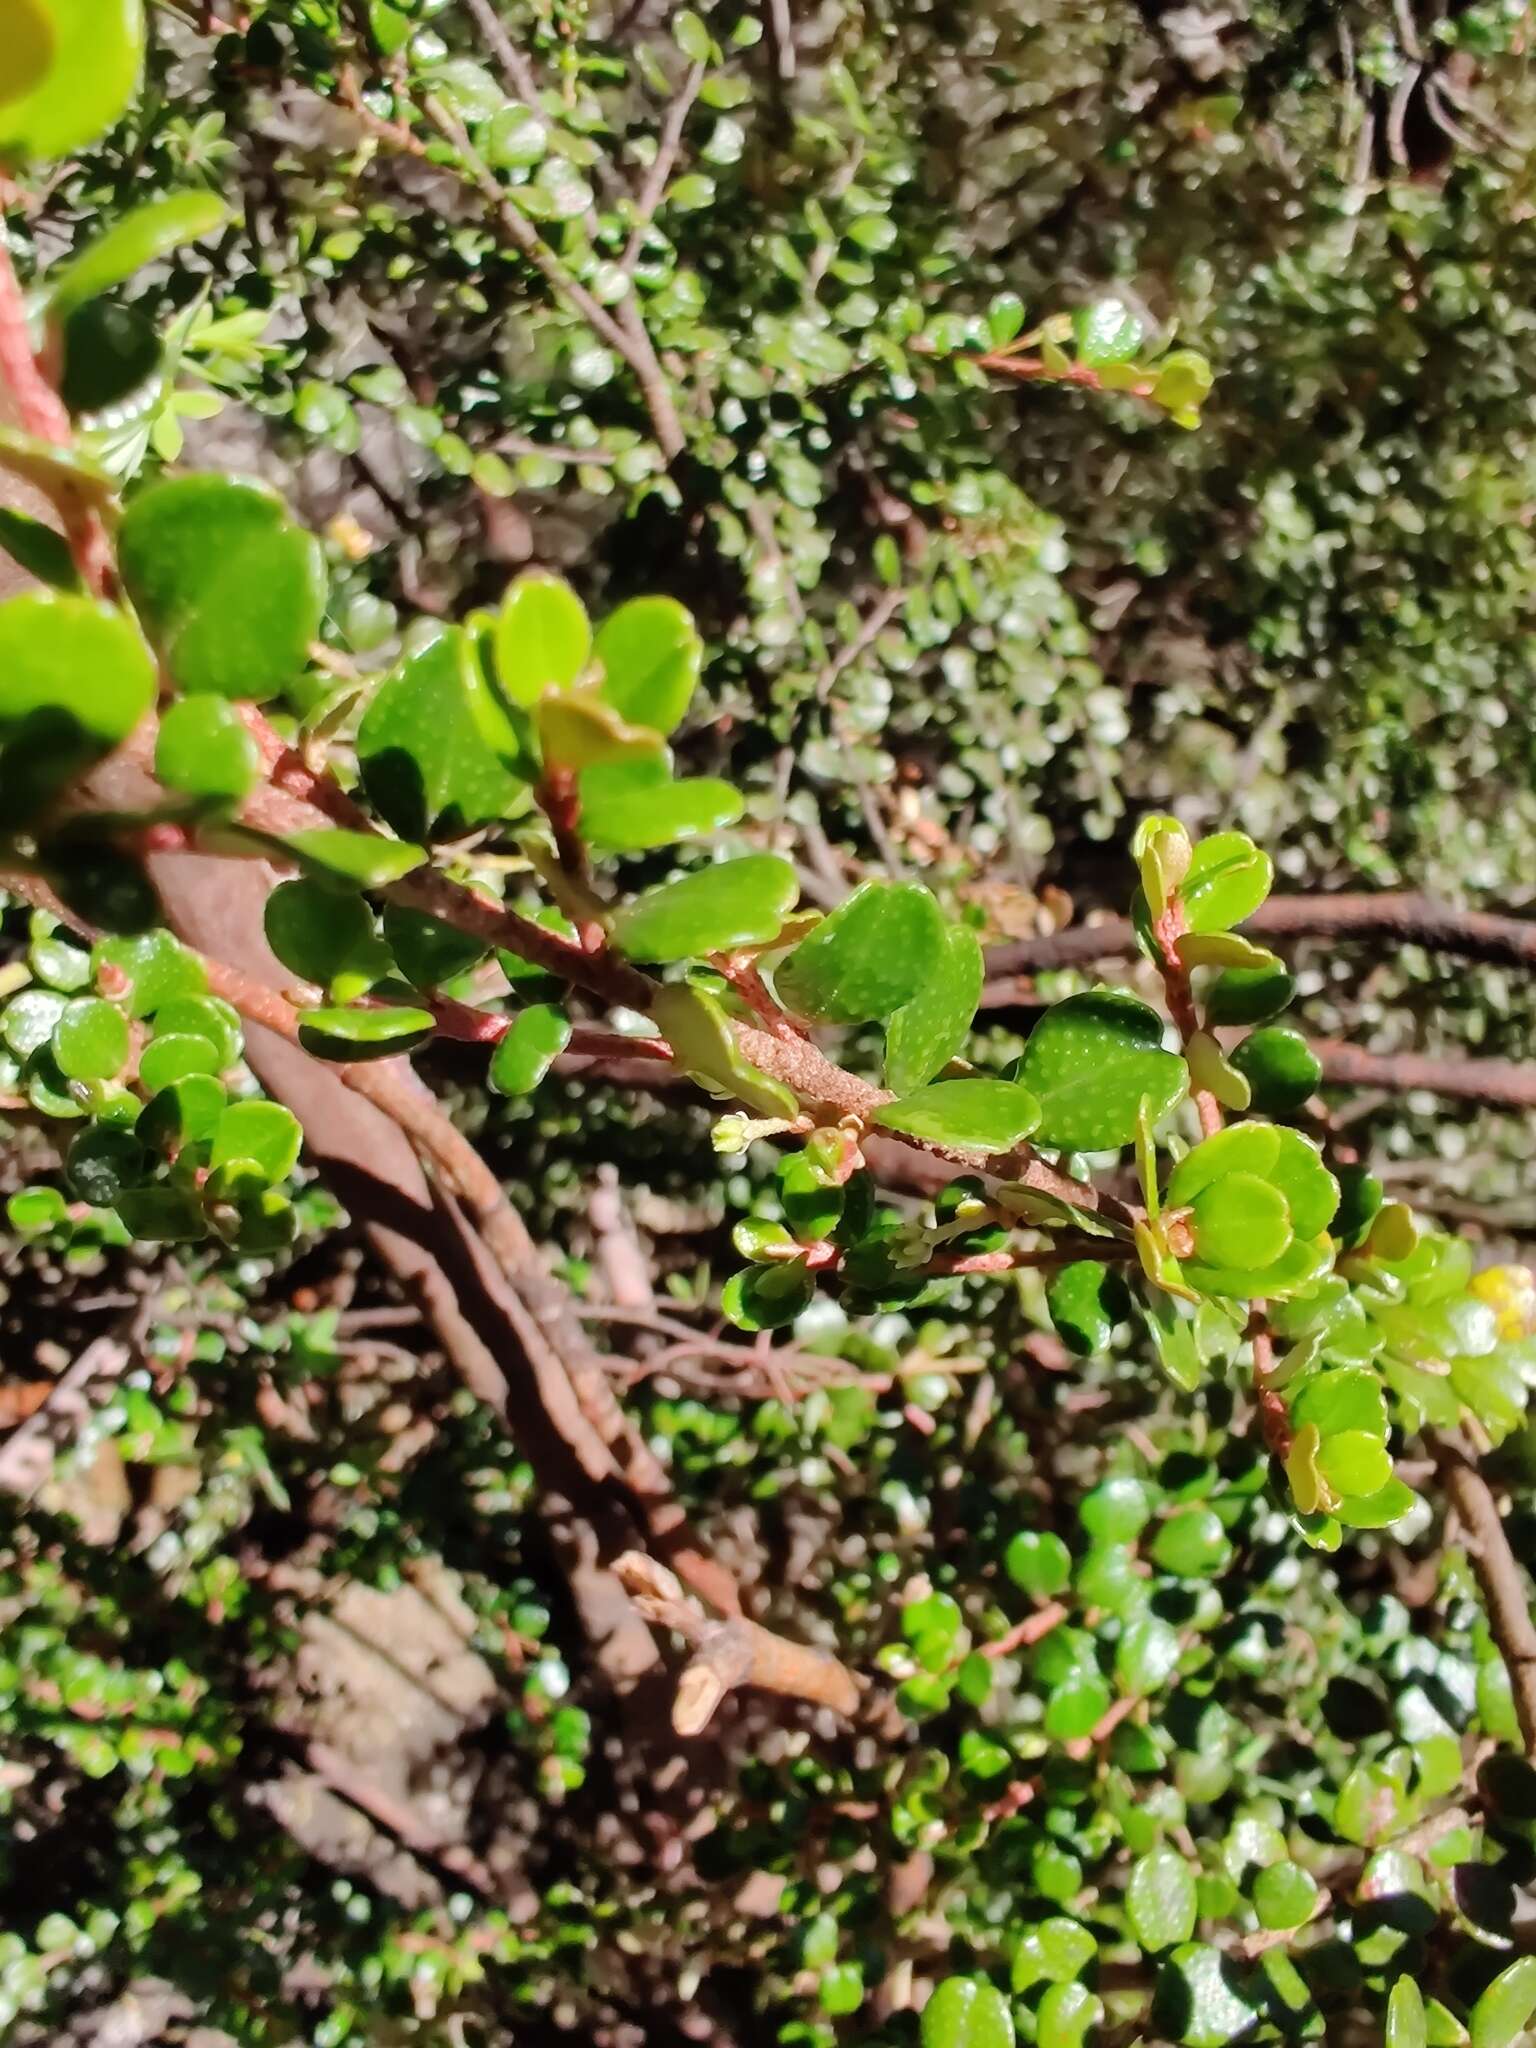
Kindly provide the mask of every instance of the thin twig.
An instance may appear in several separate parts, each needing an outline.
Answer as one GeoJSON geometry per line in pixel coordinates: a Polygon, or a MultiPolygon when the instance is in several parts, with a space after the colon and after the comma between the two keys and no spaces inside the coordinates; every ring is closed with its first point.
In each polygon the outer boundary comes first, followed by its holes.
{"type": "Polygon", "coordinates": [[[687,1598],[675,1576],[640,1553],[626,1553],[615,1562],[616,1573],[645,1619],[682,1635],[693,1653],[678,1682],[672,1725],[681,1736],[701,1734],[728,1692],[749,1685],[831,1709],[849,1720],[855,1717],[863,1704],[864,1692],[854,1674],[833,1655],[786,1640],[741,1615],[713,1622],[696,1602],[687,1598]]]}
{"type": "Polygon", "coordinates": [[[646,233],[664,193],[679,153],[684,125],[707,75],[707,65],[698,61],[689,66],[670,105],[657,141],[657,149],[636,203],[636,218],[620,261],[625,275],[632,275],[643,246],[646,233]]]}
{"type": "Polygon", "coordinates": [[[1508,1670],[1516,1713],[1528,1758],[1536,1759],[1536,1623],[1532,1616],[1531,1589],[1516,1560],[1496,1501],[1486,1481],[1458,1446],[1435,1435],[1430,1441],[1451,1502],[1469,1536],[1468,1553],[1487,1607],[1490,1630],[1508,1670]]]}

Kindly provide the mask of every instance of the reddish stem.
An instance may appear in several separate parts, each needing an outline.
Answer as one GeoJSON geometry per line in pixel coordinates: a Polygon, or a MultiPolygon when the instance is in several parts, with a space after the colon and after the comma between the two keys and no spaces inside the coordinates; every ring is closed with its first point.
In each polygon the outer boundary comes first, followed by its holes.
{"type": "MultiPolygon", "coordinates": [[[[1178,955],[1177,942],[1188,930],[1182,902],[1175,893],[1160,917],[1153,923],[1153,934],[1159,950],[1159,963],[1164,983],[1170,1016],[1186,1048],[1200,1028],[1187,969],[1178,955]]],[[[1210,1090],[1196,1087],[1192,1091],[1204,1137],[1212,1136],[1223,1127],[1221,1107],[1210,1090]]]]}

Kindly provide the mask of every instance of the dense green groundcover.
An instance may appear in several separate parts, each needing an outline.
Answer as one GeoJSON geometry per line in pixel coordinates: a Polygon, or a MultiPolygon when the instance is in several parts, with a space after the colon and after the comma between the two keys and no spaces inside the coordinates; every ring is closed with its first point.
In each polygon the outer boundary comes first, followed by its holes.
{"type": "MultiPolygon", "coordinates": [[[[1536,1289],[1521,1256],[1528,1135],[1517,1119],[1328,1091],[1305,1032],[1526,1054],[1536,1013],[1520,976],[1399,946],[1275,955],[1240,930],[1273,887],[1412,885],[1520,911],[1532,902],[1530,288],[1536,278],[1523,6],[1255,5],[1246,20],[1154,5],[587,6],[580,0],[156,0],[0,3],[0,154],[26,321],[0,308],[1,1093],[6,1134],[0,1565],[0,2020],[18,2041],[919,2043],[925,2048],[1307,2039],[1514,2048],[1536,2015],[1536,1771],[1450,1482],[1480,1458],[1515,1557],[1536,1553],[1536,1289]],[[393,1285],[368,1206],[310,1161],[265,1037],[275,1026],[409,1125],[404,1053],[541,1238],[696,1540],[778,1638],[832,1652],[864,1682],[861,1715],[742,1689],[692,1742],[666,1727],[674,1681],[613,1684],[628,1609],[592,1623],[615,1543],[526,1410],[471,1393],[446,1311],[393,1285]],[[1111,986],[1065,971],[984,1008],[984,947],[1100,906],[1132,910],[1142,954],[1111,986]],[[259,874],[266,1001],[215,963],[259,874]]],[[[431,1114],[421,1148],[526,1306],[501,1345],[579,1359],[578,1316],[529,1286],[516,1233],[431,1114]]]]}

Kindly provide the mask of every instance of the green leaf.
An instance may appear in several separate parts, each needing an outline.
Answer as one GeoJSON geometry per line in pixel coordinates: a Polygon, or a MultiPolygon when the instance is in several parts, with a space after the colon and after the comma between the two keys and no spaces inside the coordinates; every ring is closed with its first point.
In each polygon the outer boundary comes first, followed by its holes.
{"type": "Polygon", "coordinates": [[[67,540],[51,526],[32,516],[9,507],[0,506],[0,545],[29,576],[60,590],[78,594],[80,586],[79,574],[67,540]]]}
{"type": "Polygon", "coordinates": [[[1066,999],[1047,1012],[1028,1039],[1017,1077],[1038,1097],[1042,1114],[1035,1142],[1061,1149],[1091,1151],[1114,1149],[1134,1141],[1140,1103],[1146,1098],[1154,1124],[1183,1097],[1188,1079],[1183,1060],[1162,1048],[1163,1023],[1154,1011],[1132,996],[1116,990],[1099,990],[1066,999]]]}
{"type": "Polygon", "coordinates": [[[1025,311],[1023,302],[1016,293],[1005,291],[995,294],[990,302],[986,316],[989,340],[994,349],[1000,349],[1016,338],[1023,328],[1025,311]]]}
{"type": "Polygon", "coordinates": [[[565,579],[537,570],[518,577],[508,589],[496,622],[494,643],[497,673],[502,690],[515,705],[532,708],[548,689],[567,690],[584,671],[593,649],[590,622],[580,600],[565,579]]]}
{"type": "Polygon", "coordinates": [[[184,1145],[210,1139],[228,1100],[224,1085],[212,1074],[192,1074],[163,1088],[146,1104],[135,1127],[135,1134],[148,1146],[173,1158],[184,1145]]]}
{"type": "Polygon", "coordinates": [[[50,316],[62,320],[86,302],[110,291],[147,265],[185,243],[202,238],[228,223],[229,209],[218,196],[208,191],[191,190],[171,194],[129,210],[75,258],[47,273],[46,285],[50,316]]]}
{"type": "Polygon", "coordinates": [[[1317,1455],[1317,1467],[1333,1490],[1341,1496],[1373,1496],[1386,1486],[1392,1476],[1391,1458],[1386,1448],[1377,1438],[1362,1431],[1347,1431],[1324,1437],[1317,1455]]]}
{"type": "Polygon", "coordinates": [[[933,970],[946,940],[943,920],[932,894],[917,885],[873,881],[864,884],[822,921],[774,970],[774,988],[783,1004],[802,1016],[849,1024],[889,1019],[916,996],[933,970]]]}
{"type": "Polygon", "coordinates": [[[1053,1531],[1019,1531],[1010,1541],[1004,1555],[1004,1570],[1013,1583],[1036,1600],[1043,1601],[1053,1598],[1067,1587],[1071,1574],[1071,1557],[1066,1545],[1053,1531]]]}
{"type": "Polygon", "coordinates": [[[1536,1956],[1524,1956],[1498,1973],[1466,2018],[1466,2031],[1473,2040],[1473,2048],[1513,2048],[1536,2015],[1536,1956]]]}
{"type": "Polygon", "coordinates": [[[734,1327],[750,1332],[783,1327],[793,1322],[814,1299],[815,1281],[800,1260],[780,1264],[751,1266],[729,1278],[722,1289],[721,1310],[734,1327]]]}
{"type": "Polygon", "coordinates": [[[369,833],[338,828],[312,828],[289,834],[280,843],[309,870],[359,889],[382,888],[419,868],[428,858],[423,847],[369,833]]]}
{"type": "Polygon", "coordinates": [[[1337,1212],[1340,1196],[1339,1185],[1324,1164],[1318,1146],[1291,1129],[1276,1129],[1277,1153],[1266,1177],[1286,1197],[1297,1239],[1310,1240],[1326,1230],[1337,1212]]]}
{"type": "Polygon", "coordinates": [[[154,1185],[143,1188],[123,1191],[114,1206],[131,1237],[146,1243],[172,1243],[195,1242],[207,1235],[207,1225],[200,1202],[189,1189],[171,1185],[154,1185]]]}
{"type": "Polygon", "coordinates": [[[1417,1496],[1404,1482],[1394,1476],[1390,1478],[1374,1493],[1352,1495],[1337,1504],[1334,1511],[1339,1521],[1349,1527],[1361,1529],[1388,1528],[1401,1519],[1417,1504],[1417,1496]]]}
{"type": "Polygon", "coordinates": [[[269,1186],[287,1178],[296,1166],[302,1143],[302,1131],[297,1118],[285,1106],[269,1101],[247,1100],[234,1103],[223,1111],[213,1131],[209,1163],[213,1170],[234,1162],[252,1162],[269,1186]]]}
{"type": "Polygon", "coordinates": [[[52,1040],[53,1053],[61,1072],[69,1079],[84,1081],[112,1079],[119,1074],[127,1063],[129,1048],[129,1025],[123,1009],[99,998],[79,997],[67,1004],[55,1027],[52,1040]]]}
{"type": "Polygon", "coordinates": [[[1249,1083],[1253,1108],[1265,1114],[1283,1114],[1302,1106],[1322,1082],[1323,1068],[1302,1034],[1288,1027],[1271,1026],[1255,1031],[1230,1053],[1231,1062],[1249,1083]]]}
{"type": "Polygon", "coordinates": [[[1320,1895],[1317,1883],[1305,1869],[1290,1860],[1263,1868],[1254,1880],[1252,1898],[1260,1926],[1271,1931],[1298,1928],[1311,1917],[1320,1895]]]}
{"type": "Polygon", "coordinates": [[[599,630],[593,651],[603,671],[601,695],[628,723],[648,727],[665,736],[671,733],[683,717],[699,680],[704,649],[690,613],[675,600],[661,596],[634,599],[614,611],[599,630]]]}
{"type": "Polygon", "coordinates": [[[341,894],[328,884],[301,878],[278,885],[267,899],[264,914],[266,940],[282,965],[307,982],[351,996],[359,995],[390,970],[389,954],[377,936],[371,911],[361,896],[341,894]]]}
{"type": "Polygon", "coordinates": [[[156,1037],[141,1053],[139,1063],[139,1079],[146,1092],[152,1094],[187,1076],[218,1074],[222,1068],[219,1046],[199,1032],[168,1032],[156,1037]]]}
{"type": "Polygon", "coordinates": [[[82,737],[97,749],[115,746],[130,733],[154,701],[155,679],[149,653],[126,615],[90,598],[51,591],[32,591],[0,603],[0,731],[28,725],[28,734],[53,741],[55,720],[66,723],[69,735],[82,737]]]}
{"type": "Polygon", "coordinates": [[[140,0],[26,0],[18,7],[13,0],[6,13],[0,76],[0,154],[61,158],[94,141],[121,118],[137,87],[144,45],[144,10],[140,0]]]}
{"type": "Polygon", "coordinates": [[[7,1220],[12,1228],[23,1234],[30,1235],[61,1227],[68,1219],[68,1206],[63,1195],[52,1187],[25,1188],[13,1194],[7,1199],[6,1212],[7,1220]]]}
{"type": "Polygon", "coordinates": [[[922,2010],[920,2029],[921,2048],[1015,2048],[1015,2028],[1007,2000],[985,1977],[948,1977],[938,1984],[922,2010]]]}
{"type": "Polygon", "coordinates": [[[1085,1531],[1096,1544],[1129,1543],[1137,1537],[1151,1517],[1152,1503],[1146,1484],[1131,1475],[1118,1475],[1102,1481],[1084,1496],[1078,1510],[1079,1518],[1085,1531]]]}
{"type": "Polygon", "coordinates": [[[210,475],[193,475],[158,482],[134,497],[123,520],[119,548],[125,583],[174,677],[185,691],[254,699],[267,697],[291,682],[305,667],[308,645],[318,634],[328,586],[321,546],[314,537],[290,521],[281,500],[263,487],[210,475]]]}
{"type": "Polygon", "coordinates": [[[984,965],[980,944],[969,927],[955,925],[945,930],[932,964],[913,996],[891,1016],[886,1032],[885,1083],[899,1095],[923,1086],[962,1050],[967,1041],[983,987],[984,965]]]}
{"type": "Polygon", "coordinates": [[[672,34],[679,48],[692,63],[707,64],[714,60],[716,55],[715,46],[701,18],[692,9],[684,8],[679,11],[672,23],[672,34]]]}
{"type": "Polygon", "coordinates": [[[1384,2048],[1427,2048],[1428,2038],[1424,2000],[1417,1984],[1411,1976],[1401,1976],[1395,1981],[1388,1999],[1384,2040],[1384,2048]]]}
{"type": "Polygon", "coordinates": [[[618,912],[611,931],[615,946],[630,958],[655,961],[684,960],[773,940],[799,895],[794,867],[778,855],[755,853],[699,869],[647,890],[618,912]]]}
{"type": "Polygon", "coordinates": [[[100,988],[108,995],[125,995],[130,1016],[138,1019],[149,1015],[174,997],[206,992],[206,977],[198,959],[165,929],[143,934],[123,937],[112,936],[98,941],[92,955],[100,988]]]}
{"type": "Polygon", "coordinates": [[[389,825],[406,839],[456,838],[486,822],[506,816],[518,802],[523,783],[505,765],[526,755],[525,745],[502,706],[494,699],[465,633],[450,627],[408,653],[373,695],[357,732],[358,763],[369,800],[389,825]]]}
{"type": "Polygon", "coordinates": [[[1219,1179],[1197,1197],[1192,1210],[1196,1258],[1205,1265],[1257,1269],[1271,1265],[1290,1246],[1293,1236],[1288,1205],[1280,1191],[1252,1174],[1232,1173],[1219,1179]]]}
{"type": "Polygon", "coordinates": [[[1387,1438],[1389,1422],[1384,1389],[1378,1374],[1365,1368],[1339,1368],[1308,1374],[1296,1391],[1289,1404],[1294,1427],[1315,1426],[1324,1437],[1347,1432],[1362,1432],[1383,1445],[1387,1438]]]}
{"type": "Polygon", "coordinates": [[[488,1076],[490,1087],[500,1094],[523,1095],[536,1088],[570,1040],[572,1028],[569,1018],[556,1006],[535,1004],[516,1013],[505,1036],[499,1041],[492,1056],[488,1076]]]}
{"type": "Polygon", "coordinates": [[[726,782],[710,778],[672,780],[667,761],[662,755],[639,755],[595,764],[582,770],[578,780],[580,836],[599,853],[636,852],[713,832],[738,822],[745,806],[741,794],[726,782]]]}
{"type": "Polygon", "coordinates": [[[216,696],[188,697],[171,704],[161,718],[156,740],[155,774],[167,787],[200,798],[236,803],[252,789],[261,768],[256,742],[230,701],[216,696]]]}
{"type": "Polygon", "coordinates": [[[1078,1260],[1060,1268],[1047,1284],[1047,1302],[1053,1324],[1069,1350],[1081,1357],[1090,1357],[1106,1349],[1120,1316],[1124,1287],[1106,1264],[1092,1260],[1078,1260]]]}
{"type": "Polygon", "coordinates": [[[1180,891],[1189,930],[1196,933],[1221,933],[1251,915],[1268,896],[1274,876],[1271,859],[1243,833],[1227,831],[1196,841],[1180,891]]]}
{"type": "Polygon", "coordinates": [[[1126,1627],[1116,1650],[1115,1671],[1117,1681],[1125,1691],[1141,1696],[1153,1693],[1172,1676],[1181,1658],[1182,1648],[1177,1630],[1169,1622],[1154,1614],[1144,1614],[1126,1627]]]}
{"type": "Polygon", "coordinates": [[[1096,2028],[1104,2013],[1103,2003],[1086,1985],[1079,1982],[1064,1982],[1051,1985],[1041,1999],[1036,2015],[1036,2041],[1039,2048],[1078,2048],[1090,2031],[1096,2028]]]}
{"type": "Polygon", "coordinates": [[[119,1130],[115,1124],[88,1124],[72,1141],[66,1167],[71,1185],[83,1202],[90,1202],[93,1208],[112,1208],[124,1188],[136,1188],[147,1175],[151,1160],[132,1130],[119,1130]]]}
{"type": "MultiPolygon", "coordinates": [[[[436,989],[477,967],[487,956],[489,947],[482,941],[424,913],[389,901],[384,905],[382,919],[383,943],[403,978],[420,988],[436,989]]],[[[328,902],[345,901],[362,907],[371,939],[371,919],[358,898],[339,898],[327,890],[328,902]]]]}
{"type": "Polygon", "coordinates": [[[936,1082],[882,1106],[875,1114],[875,1123],[929,1143],[990,1155],[1008,1152],[1035,1129],[1040,1120],[1040,1106],[1034,1095],[1016,1082],[980,1077],[936,1082]]]}
{"type": "Polygon", "coordinates": [[[1161,1969],[1150,2014],[1156,2032],[1189,2048],[1224,2048],[1248,2034],[1258,2022],[1261,2012],[1250,1997],[1243,1977],[1235,1961],[1214,1947],[1192,1942],[1177,1947],[1161,1969]]]}
{"type": "Polygon", "coordinates": [[[398,1056],[408,1052],[431,1036],[436,1024],[430,1012],[406,1006],[361,1008],[343,1007],[317,1008],[300,1013],[299,1038],[302,1048],[320,1058],[349,1064],[398,1056]]]}
{"type": "Polygon", "coordinates": [[[1043,1720],[1044,1732],[1054,1741],[1069,1742],[1089,1737],[1111,1705],[1111,1689],[1095,1668],[1079,1667],[1071,1670],[1047,1695],[1043,1720]]]}
{"type": "Polygon", "coordinates": [[[664,741],[651,728],[627,723],[592,684],[544,696],[535,707],[535,722],[544,762],[578,772],[600,765],[651,760],[666,765],[667,754],[664,741]]]}
{"type": "Polygon", "coordinates": [[[746,1059],[719,1003],[707,993],[682,983],[659,987],[650,1004],[655,1023],[672,1048],[676,1064],[684,1073],[773,1120],[787,1120],[796,1117],[799,1105],[791,1089],[762,1073],[746,1059]]]}
{"type": "Polygon", "coordinates": [[[1190,1941],[1197,1919],[1196,1875],[1184,1857],[1168,1846],[1160,1846],[1139,1857],[1133,1865],[1126,1887],[1126,1914],[1141,1948],[1154,1953],[1190,1941]]]}
{"type": "Polygon", "coordinates": [[[1172,1515],[1158,1530],[1150,1548],[1151,1560],[1161,1569],[1181,1578],[1203,1578],[1211,1576],[1225,1565],[1231,1554],[1231,1546],[1220,1518],[1212,1508],[1192,1504],[1172,1515]]]}
{"type": "Polygon", "coordinates": [[[1288,1006],[1296,992],[1296,980],[1277,960],[1273,965],[1252,967],[1228,967],[1222,971],[1206,993],[1204,1003],[1206,1022],[1212,1026],[1230,1026],[1262,1023],[1288,1006]]]}
{"type": "Polygon", "coordinates": [[[1143,322],[1117,299],[1107,298],[1079,310],[1072,320],[1079,359],[1094,368],[1135,360],[1145,338],[1143,322]]]}

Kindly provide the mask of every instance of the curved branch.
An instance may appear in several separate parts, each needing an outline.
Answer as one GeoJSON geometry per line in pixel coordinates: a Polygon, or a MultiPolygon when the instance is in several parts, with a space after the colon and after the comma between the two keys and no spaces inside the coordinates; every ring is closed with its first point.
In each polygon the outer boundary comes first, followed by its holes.
{"type": "Polygon", "coordinates": [[[1508,1669],[1516,1712],[1528,1756],[1536,1760],[1536,1623],[1532,1616],[1531,1589],[1515,1559],[1497,1503],[1483,1476],[1456,1445],[1434,1436],[1431,1443],[1451,1501],[1467,1533],[1469,1556],[1487,1607],[1491,1632],[1508,1669]]]}

